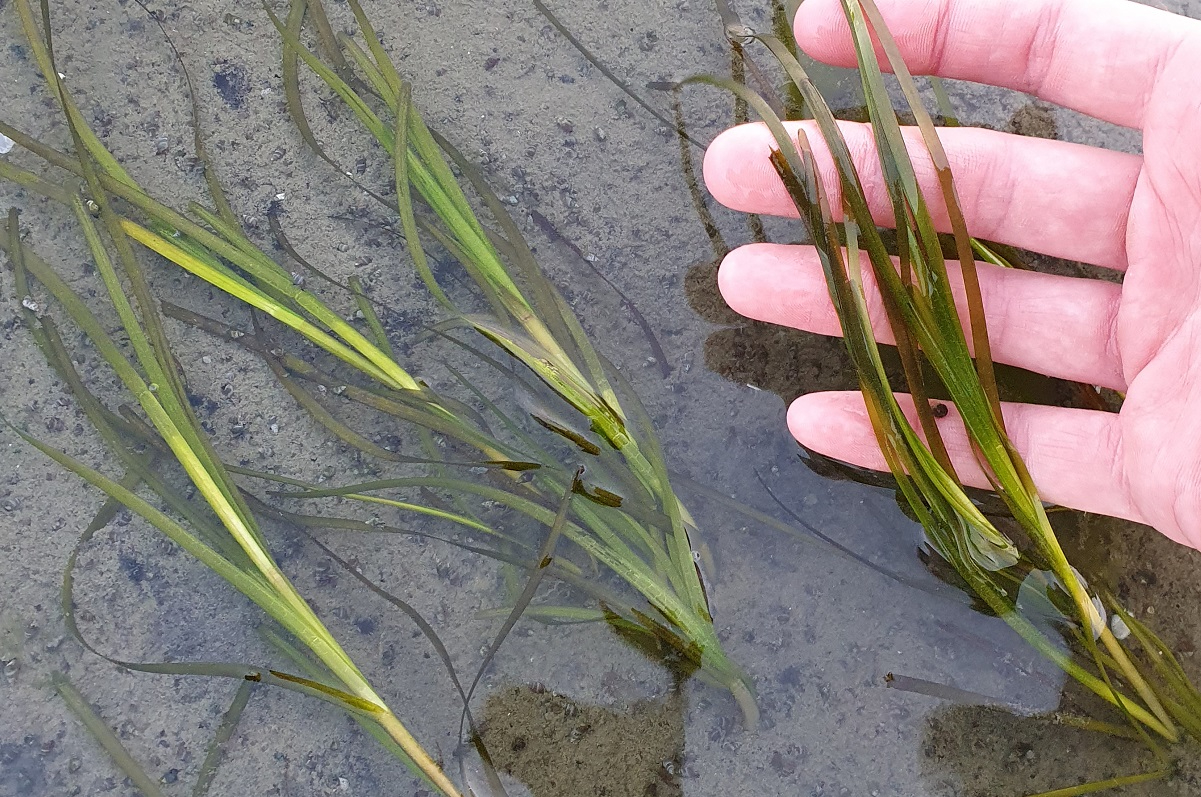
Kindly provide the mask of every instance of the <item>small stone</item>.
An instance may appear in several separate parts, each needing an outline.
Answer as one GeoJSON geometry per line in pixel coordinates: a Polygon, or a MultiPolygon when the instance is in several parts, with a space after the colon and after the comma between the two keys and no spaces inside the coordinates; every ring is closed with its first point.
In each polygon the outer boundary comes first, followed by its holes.
{"type": "Polygon", "coordinates": [[[40,305],[30,296],[24,296],[21,303],[24,308],[32,312],[36,313],[40,311],[40,305]]]}
{"type": "Polygon", "coordinates": [[[604,128],[600,127],[596,127],[593,132],[595,137],[598,142],[603,142],[607,140],[608,135],[604,128]]]}
{"type": "Polygon", "coordinates": [[[14,148],[15,144],[13,140],[2,134],[0,134],[0,155],[6,154],[14,148]]]}

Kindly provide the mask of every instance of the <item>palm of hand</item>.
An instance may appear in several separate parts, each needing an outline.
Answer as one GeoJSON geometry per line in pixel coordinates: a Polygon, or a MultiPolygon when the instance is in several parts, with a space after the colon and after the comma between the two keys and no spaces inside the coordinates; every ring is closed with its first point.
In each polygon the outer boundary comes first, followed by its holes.
{"type": "Polygon", "coordinates": [[[1201,116],[1191,89],[1201,57],[1201,42],[1195,39],[1190,51],[1181,50],[1163,72],[1149,101],[1144,124],[1144,156],[1127,223],[1127,268],[1115,326],[1115,344],[1128,384],[1127,397],[1120,414],[1120,439],[1114,442],[1116,460],[1121,462],[1132,502],[1144,520],[1178,541],[1201,549],[1201,151],[1191,143],[1201,139],[1201,116]]]}
{"type": "MultiPolygon", "coordinates": [[[[1178,541],[1201,549],[1201,148],[1201,102],[1195,99],[1194,78],[1201,70],[1201,24],[1119,0],[889,0],[877,0],[911,70],[1020,89],[1102,119],[1143,130],[1143,157],[963,128],[942,133],[970,231],[980,237],[1126,272],[1122,285],[981,267],[981,279],[994,354],[999,361],[1126,392],[1120,414],[1007,404],[1006,423],[1045,500],[1146,522],[1178,541]]],[[[839,331],[812,248],[753,244],[730,253],[718,279],[727,302],[744,315],[827,334],[839,331]]],[[[716,198],[737,210],[789,214],[791,207],[765,157],[771,141],[761,128],[750,126],[727,131],[711,145],[705,161],[705,180],[716,198]]],[[[857,393],[801,396],[789,410],[789,424],[796,438],[818,451],[868,467],[885,468],[857,393]]],[[[797,40],[809,54],[836,65],[855,62],[838,0],[805,0],[797,19],[797,40]]],[[[879,223],[887,223],[892,211],[877,183],[870,133],[853,125],[843,126],[879,223]]],[[[966,482],[987,486],[952,411],[943,428],[949,450],[966,482]]],[[[827,156],[818,148],[818,168],[831,194],[837,194],[837,180],[827,156]]],[[[928,197],[937,194],[932,170],[914,158],[928,197]]],[[[909,147],[921,151],[920,138],[912,136],[909,147]]]]}

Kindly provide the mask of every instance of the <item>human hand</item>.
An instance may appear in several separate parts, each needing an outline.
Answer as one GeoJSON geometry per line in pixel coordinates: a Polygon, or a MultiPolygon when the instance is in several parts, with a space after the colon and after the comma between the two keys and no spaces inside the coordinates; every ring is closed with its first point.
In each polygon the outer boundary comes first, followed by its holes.
{"type": "MultiPolygon", "coordinates": [[[[940,129],[971,235],[1124,272],[1122,284],[1018,271],[977,263],[994,359],[1016,366],[1126,392],[1119,414],[1019,404],[1003,406],[1007,427],[1045,501],[1148,523],[1178,542],[1201,549],[1201,101],[1195,87],[1201,70],[1201,23],[1121,0],[876,0],[911,72],[1013,88],[1143,133],[1143,156],[971,128],[940,129]]],[[[719,274],[720,291],[733,310],[757,319],[824,334],[840,333],[814,248],[764,244],[740,247],[726,256],[719,274]]],[[[705,184],[720,202],[739,211],[797,215],[767,157],[773,141],[762,125],[745,125],[725,132],[710,145],[704,164],[705,184]]],[[[790,430],[801,443],[825,454],[866,467],[886,469],[859,393],[812,393],[796,400],[787,413],[790,430]]],[[[795,22],[798,44],[815,59],[854,67],[854,51],[839,0],[805,0],[795,22]]],[[[891,225],[892,218],[869,128],[843,124],[877,223],[891,225]]],[[[939,423],[958,471],[966,483],[987,487],[954,410],[939,423]]],[[[933,168],[916,131],[905,131],[922,186],[941,231],[950,231],[933,168]]],[[[840,205],[836,173],[815,129],[807,127],[833,208],[840,205]]],[[[884,330],[883,314],[868,285],[874,327],[884,330]]]]}

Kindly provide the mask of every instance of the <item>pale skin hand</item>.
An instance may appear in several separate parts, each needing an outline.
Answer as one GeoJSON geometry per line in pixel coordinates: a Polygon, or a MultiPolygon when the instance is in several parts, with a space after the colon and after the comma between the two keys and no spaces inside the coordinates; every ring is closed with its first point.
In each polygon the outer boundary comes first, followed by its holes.
{"type": "MultiPolygon", "coordinates": [[[[1120,414],[1014,404],[1004,407],[1007,426],[1046,501],[1148,523],[1178,542],[1201,549],[1201,91],[1201,23],[1119,0],[876,0],[912,71],[1014,88],[1143,133],[1142,157],[966,127],[941,131],[970,231],[979,237],[1125,272],[1122,285],[979,266],[994,359],[1044,373],[1125,391],[1126,400],[1120,414]]],[[[722,264],[719,279],[724,298],[738,312],[762,320],[827,334],[839,331],[815,254],[809,246],[751,245],[733,251],[722,264]]],[[[767,159],[769,136],[759,125],[746,125],[718,136],[705,157],[705,183],[718,201],[744,212],[796,215],[767,159]]],[[[789,427],[798,440],[817,451],[864,466],[886,468],[857,393],[815,393],[797,399],[788,412],[789,427]]],[[[827,62],[850,67],[855,59],[839,0],[805,0],[796,22],[798,41],[808,54],[827,62]]],[[[849,124],[843,128],[859,164],[879,224],[891,219],[866,129],[849,124]]],[[[942,426],[960,474],[978,486],[987,486],[952,411],[942,426]]],[[[938,195],[932,169],[916,136],[908,136],[928,197],[938,195]]],[[[838,188],[830,160],[818,150],[823,180],[830,190],[838,188]]]]}

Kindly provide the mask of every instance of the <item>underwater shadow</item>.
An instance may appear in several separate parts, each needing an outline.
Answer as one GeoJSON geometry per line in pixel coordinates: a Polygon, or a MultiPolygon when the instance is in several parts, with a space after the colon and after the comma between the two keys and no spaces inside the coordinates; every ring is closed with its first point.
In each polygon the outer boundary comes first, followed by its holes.
{"type": "Polygon", "coordinates": [[[681,773],[684,757],[685,731],[685,697],[679,689],[672,689],[663,700],[636,702],[624,709],[583,702],[545,689],[538,685],[520,685],[497,690],[488,697],[481,716],[481,734],[496,768],[524,783],[533,797],[563,797],[595,794],[610,797],[682,797],[681,773]]]}

